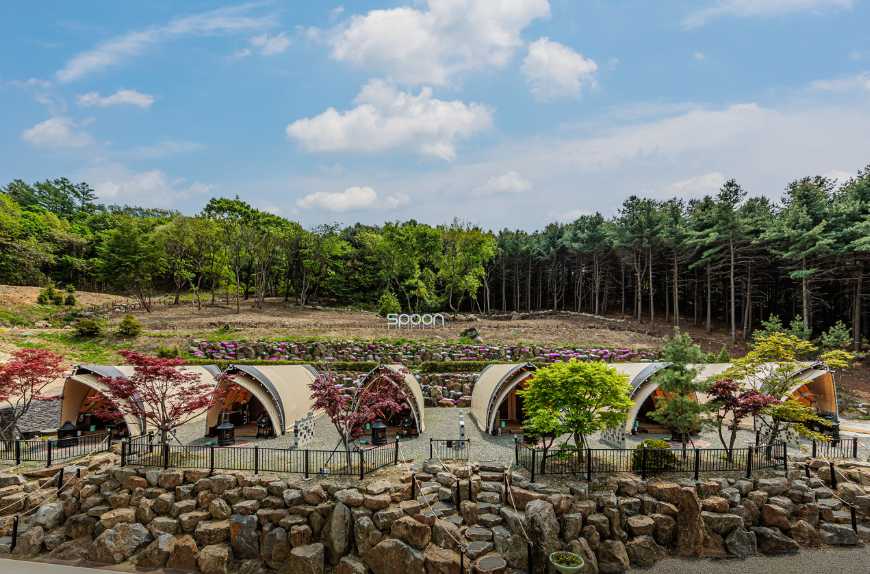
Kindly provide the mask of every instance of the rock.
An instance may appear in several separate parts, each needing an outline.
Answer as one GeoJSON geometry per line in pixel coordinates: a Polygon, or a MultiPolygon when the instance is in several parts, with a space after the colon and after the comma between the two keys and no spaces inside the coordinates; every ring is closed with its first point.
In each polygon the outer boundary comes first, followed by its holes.
{"type": "Polygon", "coordinates": [[[821,538],[824,543],[833,546],[853,546],[859,543],[857,534],[851,527],[843,524],[826,523],[821,525],[820,532],[821,538]]]}
{"type": "Polygon", "coordinates": [[[756,537],[754,533],[741,528],[737,528],[728,535],[724,542],[728,553],[742,559],[757,553],[756,537]]]}
{"type": "Polygon", "coordinates": [[[63,502],[54,502],[42,505],[33,515],[32,520],[32,525],[40,526],[45,530],[51,530],[60,526],[63,522],[64,517],[63,502]]]}
{"type": "Polygon", "coordinates": [[[460,550],[457,541],[463,538],[462,534],[457,526],[443,519],[437,519],[432,526],[432,542],[440,547],[458,551],[460,550]]]}
{"type": "Polygon", "coordinates": [[[787,511],[779,506],[772,504],[764,504],[761,508],[761,520],[764,526],[775,527],[784,530],[790,529],[790,524],[787,511]]]}
{"type": "Polygon", "coordinates": [[[292,547],[303,546],[311,543],[313,534],[311,528],[307,525],[295,525],[290,528],[289,540],[292,547]]]}
{"type": "Polygon", "coordinates": [[[739,516],[731,514],[725,514],[713,512],[702,511],[702,519],[707,528],[712,531],[723,536],[727,536],[732,531],[736,528],[743,528],[744,524],[743,519],[739,516]]]}
{"type": "Polygon", "coordinates": [[[385,480],[376,480],[369,483],[366,487],[366,493],[372,495],[379,495],[384,493],[388,493],[391,489],[392,485],[389,481],[385,480]]]}
{"type": "Polygon", "coordinates": [[[176,542],[176,538],[169,534],[161,534],[136,556],[135,560],[136,566],[146,569],[163,568],[174,549],[176,542]]]}
{"type": "Polygon", "coordinates": [[[110,529],[121,523],[131,523],[135,522],[135,511],[131,508],[120,508],[103,513],[100,517],[100,523],[103,528],[110,529]]]}
{"type": "Polygon", "coordinates": [[[164,533],[169,534],[174,534],[178,533],[179,527],[178,521],[176,519],[168,517],[156,517],[147,527],[154,537],[164,533]]]}
{"type": "Polygon", "coordinates": [[[701,508],[699,499],[694,489],[689,487],[681,487],[677,497],[677,504],[679,511],[676,518],[677,526],[677,554],[682,557],[701,556],[704,540],[704,524],[701,514],[701,508]]]}
{"type": "Polygon", "coordinates": [[[753,527],[751,530],[756,536],[758,550],[762,553],[768,555],[777,555],[798,553],[799,549],[798,543],[783,534],[777,528],[759,527],[753,527]]]}
{"type": "Polygon", "coordinates": [[[447,549],[441,548],[433,544],[428,546],[424,553],[424,558],[425,570],[427,574],[460,574],[460,557],[457,552],[447,549]]]}
{"type": "Polygon", "coordinates": [[[807,521],[803,520],[797,520],[791,527],[789,534],[800,546],[809,547],[817,547],[822,545],[822,539],[819,533],[813,525],[807,521]]]}
{"type": "Polygon", "coordinates": [[[121,523],[113,528],[104,530],[94,542],[93,551],[93,559],[98,562],[113,564],[117,564],[128,559],[141,548],[152,540],[152,536],[145,526],[138,523],[121,523]]]}
{"type": "Polygon", "coordinates": [[[13,554],[23,556],[32,556],[38,554],[42,549],[45,536],[44,529],[40,526],[33,526],[18,535],[17,542],[13,554]]]}
{"type": "Polygon", "coordinates": [[[194,535],[199,546],[204,546],[218,544],[225,542],[229,538],[230,532],[230,523],[227,519],[220,521],[204,521],[197,524],[194,535]]]}
{"type": "Polygon", "coordinates": [[[366,516],[360,516],[355,519],[353,532],[356,545],[358,551],[362,556],[371,548],[379,543],[383,538],[383,534],[378,530],[370,517],[366,516]]]}
{"type": "Polygon", "coordinates": [[[346,505],[350,507],[359,507],[363,505],[364,501],[364,496],[358,489],[345,489],[344,490],[340,490],[334,493],[334,498],[346,505]]]}
{"type": "Polygon", "coordinates": [[[183,471],[177,470],[165,470],[159,473],[157,483],[158,486],[167,490],[172,489],[183,484],[184,480],[184,476],[183,471]]]}
{"type": "Polygon", "coordinates": [[[405,516],[393,522],[390,534],[392,537],[397,538],[419,550],[423,550],[430,542],[432,533],[430,527],[418,521],[411,517],[405,516]]]}
{"type": "Polygon", "coordinates": [[[665,557],[666,553],[665,549],[658,545],[652,537],[648,535],[643,535],[631,540],[625,544],[625,550],[632,565],[644,568],[651,567],[658,561],[665,557]]]}
{"type": "Polygon", "coordinates": [[[392,500],[390,495],[385,493],[386,494],[372,495],[364,495],[364,506],[372,511],[381,510],[390,506],[392,500]]]}
{"type": "Polygon", "coordinates": [[[199,571],[203,574],[227,574],[227,566],[230,561],[230,550],[226,544],[210,544],[198,552],[199,554],[196,559],[196,563],[199,567],[199,571]]]}
{"type": "Polygon", "coordinates": [[[341,557],[348,553],[351,548],[352,534],[352,526],[353,520],[351,511],[345,504],[339,501],[335,506],[321,533],[321,537],[325,545],[330,564],[336,565],[341,557]]]}
{"type": "Polygon", "coordinates": [[[283,571],[289,574],[323,574],[325,565],[325,548],[323,544],[318,543],[303,546],[299,546],[292,549],[287,563],[287,568],[283,571]]]}
{"type": "Polygon", "coordinates": [[[0,473],[0,488],[6,488],[4,487],[23,485],[25,482],[24,478],[20,475],[8,473],[0,473]]]}
{"type": "MultiPolygon", "coordinates": [[[[258,530],[256,517],[247,515],[232,515],[228,521],[229,529],[228,536],[235,557],[243,559],[248,558],[258,558],[260,555],[258,530]]],[[[200,524],[215,524],[204,522],[200,524]]],[[[200,532],[199,526],[195,531],[200,532]]]]}
{"type": "Polygon", "coordinates": [[[207,511],[195,511],[179,515],[178,520],[180,526],[183,532],[190,533],[194,532],[198,524],[206,520],[211,516],[207,511]]]}
{"type": "Polygon", "coordinates": [[[678,484],[671,482],[652,482],[647,485],[647,493],[657,499],[668,503],[677,505],[682,497],[680,492],[681,488],[678,484]]]}
{"type": "Polygon", "coordinates": [[[542,500],[532,500],[526,505],[527,533],[532,542],[542,548],[545,554],[558,550],[560,545],[559,541],[560,527],[553,505],[549,502],[542,500]]]}
{"type": "Polygon", "coordinates": [[[771,496],[776,496],[787,492],[789,487],[788,479],[781,477],[773,478],[759,479],[757,483],[757,490],[764,492],[771,496]]]}
{"type": "Polygon", "coordinates": [[[713,497],[702,499],[702,509],[705,511],[720,513],[728,512],[729,506],[729,501],[723,497],[715,496],[713,497]]]}
{"type": "Polygon", "coordinates": [[[676,520],[671,516],[663,514],[652,514],[650,517],[655,523],[653,535],[656,542],[663,546],[668,547],[673,543],[676,532],[676,520]]]}
{"type": "Polygon", "coordinates": [[[336,568],[335,574],[368,574],[368,568],[357,556],[349,555],[342,558],[336,568]]]}
{"type": "Polygon", "coordinates": [[[377,527],[382,530],[389,530],[393,522],[401,517],[405,516],[405,512],[400,507],[392,506],[385,509],[378,511],[373,515],[373,519],[377,527]]]}
{"type": "Polygon", "coordinates": [[[597,558],[594,552],[585,538],[580,538],[570,542],[568,545],[568,550],[582,557],[584,561],[584,565],[579,574],[598,574],[599,570],[598,565],[597,558]]]}
{"type": "Polygon", "coordinates": [[[84,537],[66,541],[58,546],[48,554],[49,559],[67,562],[78,562],[90,559],[91,549],[92,544],[89,537],[84,537]]]}
{"type": "Polygon", "coordinates": [[[477,541],[487,541],[492,539],[492,531],[489,529],[481,527],[470,527],[465,530],[465,537],[470,540],[477,541]]]}
{"type": "Polygon", "coordinates": [[[306,504],[315,505],[325,502],[328,498],[327,493],[319,483],[312,483],[303,488],[302,493],[303,499],[306,504]]]}
{"type": "Polygon", "coordinates": [[[469,526],[477,524],[480,512],[478,503],[468,500],[463,500],[460,504],[460,514],[462,515],[464,523],[469,526]]]}
{"type": "Polygon", "coordinates": [[[514,486],[511,486],[510,492],[515,506],[519,510],[524,510],[529,502],[536,500],[542,500],[547,497],[542,494],[514,486]]]}
{"type": "Polygon", "coordinates": [[[478,574],[503,574],[507,568],[507,562],[503,557],[497,554],[488,554],[477,559],[473,564],[473,571],[478,574]]]}
{"type": "Polygon", "coordinates": [[[655,527],[655,523],[653,519],[644,515],[630,516],[626,521],[626,522],[629,533],[632,536],[644,536],[653,534],[655,527]]]}
{"type": "Polygon", "coordinates": [[[189,535],[183,535],[176,538],[174,546],[166,563],[167,568],[182,570],[195,570],[197,566],[197,561],[199,549],[193,536],[189,535]]]}
{"type": "Polygon", "coordinates": [[[278,527],[267,532],[263,537],[260,553],[263,560],[272,568],[280,570],[286,564],[292,548],[288,540],[287,532],[284,528],[278,527]]]}
{"type": "Polygon", "coordinates": [[[363,560],[375,574],[423,574],[425,570],[423,554],[400,540],[390,538],[382,541],[366,552],[363,556],[363,560]]]}
{"type": "Polygon", "coordinates": [[[597,552],[597,556],[599,572],[603,574],[619,574],[624,572],[630,567],[630,561],[624,545],[621,541],[613,540],[604,540],[600,545],[597,552]]]}
{"type": "Polygon", "coordinates": [[[94,532],[94,528],[99,519],[83,514],[76,514],[67,519],[65,527],[67,537],[73,539],[92,536],[94,532]]]}
{"type": "Polygon", "coordinates": [[[232,511],[226,501],[221,498],[216,498],[209,503],[208,511],[213,520],[226,520],[230,518],[232,511]]]}

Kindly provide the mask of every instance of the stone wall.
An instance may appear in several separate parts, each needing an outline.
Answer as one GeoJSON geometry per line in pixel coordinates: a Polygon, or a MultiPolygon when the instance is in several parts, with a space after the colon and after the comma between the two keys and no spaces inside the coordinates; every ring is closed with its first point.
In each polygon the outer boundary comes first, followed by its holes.
{"type": "MultiPolygon", "coordinates": [[[[757,553],[772,555],[798,552],[801,547],[859,544],[870,537],[870,530],[862,524],[857,534],[851,529],[850,514],[834,494],[870,511],[870,470],[856,465],[841,469],[838,494],[826,486],[825,466],[817,463],[809,480],[798,463],[789,474],[747,480],[738,478],[644,482],[628,475],[594,483],[563,481],[556,484],[531,483],[518,472],[506,477],[504,467],[488,463],[445,467],[430,462],[409,470],[391,470],[382,479],[307,481],[241,473],[208,475],[207,471],[143,469],[95,465],[79,479],[69,478],[59,500],[53,500],[54,487],[39,489],[36,481],[0,474],[0,509],[12,498],[21,501],[19,509],[37,507],[22,523],[15,554],[26,556],[45,553],[54,560],[87,560],[112,564],[126,563],[141,569],[167,567],[213,574],[274,572],[316,574],[329,570],[342,574],[460,574],[460,547],[464,549],[465,571],[497,573],[529,570],[526,539],[532,541],[535,572],[544,573],[549,552],[568,549],[586,558],[585,573],[620,573],[632,566],[645,567],[668,555],[688,557],[745,557],[757,553]]],[[[0,521],[0,553],[9,547],[10,516],[0,521]]]]}

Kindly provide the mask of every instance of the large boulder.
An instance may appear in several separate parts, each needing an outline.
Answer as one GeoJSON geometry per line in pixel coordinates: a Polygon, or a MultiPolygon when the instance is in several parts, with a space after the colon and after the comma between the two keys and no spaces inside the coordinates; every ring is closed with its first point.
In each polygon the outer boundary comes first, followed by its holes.
{"type": "Polygon", "coordinates": [[[358,551],[362,556],[371,548],[378,544],[383,538],[383,534],[378,530],[370,517],[366,515],[361,515],[355,519],[353,532],[356,545],[358,551]]]}
{"type": "Polygon", "coordinates": [[[757,546],[755,534],[742,528],[737,528],[728,535],[724,542],[726,550],[731,555],[740,558],[745,558],[757,553],[757,546]]]}
{"type": "Polygon", "coordinates": [[[135,510],[131,508],[119,508],[103,513],[100,517],[100,525],[106,529],[110,529],[121,523],[131,523],[135,522],[135,510]]]}
{"type": "Polygon", "coordinates": [[[287,531],[281,527],[270,529],[263,537],[262,544],[260,549],[261,557],[271,568],[280,569],[288,560],[292,547],[288,538],[287,531]]]}
{"type": "Polygon", "coordinates": [[[226,574],[228,565],[230,561],[230,551],[226,544],[218,544],[216,545],[208,545],[200,550],[197,559],[197,564],[202,574],[226,574]]]}
{"type": "Polygon", "coordinates": [[[585,538],[579,538],[568,543],[568,550],[577,554],[584,559],[584,565],[579,574],[598,574],[599,572],[597,557],[585,538]]]}
{"type": "MultiPolygon", "coordinates": [[[[258,522],[256,516],[246,515],[232,515],[229,520],[229,539],[235,557],[242,559],[256,558],[260,556],[259,541],[259,535],[257,527],[258,522]]],[[[196,530],[199,531],[199,525],[196,530]]]]}
{"type": "Polygon", "coordinates": [[[142,551],[136,556],[135,560],[136,566],[145,569],[163,568],[173,551],[175,546],[176,541],[175,537],[169,534],[161,534],[142,551]]]}
{"type": "Polygon", "coordinates": [[[756,536],[758,550],[762,553],[768,555],[772,555],[793,554],[799,552],[799,546],[797,542],[786,536],[776,528],[760,527],[753,527],[751,530],[756,536]]]}
{"type": "Polygon", "coordinates": [[[125,561],[153,539],[147,528],[139,523],[121,523],[114,527],[103,531],[94,542],[93,551],[93,559],[98,562],[116,564],[125,561]]]}
{"type": "Polygon", "coordinates": [[[774,504],[764,504],[761,509],[761,519],[764,526],[775,527],[784,530],[789,530],[791,526],[789,520],[788,512],[783,508],[774,504]]]}
{"type": "Polygon", "coordinates": [[[33,514],[32,521],[32,525],[40,526],[46,530],[51,530],[61,525],[64,519],[64,511],[62,502],[55,502],[43,505],[33,514]]]}
{"type": "Polygon", "coordinates": [[[816,547],[821,546],[822,540],[818,531],[810,522],[803,520],[798,520],[791,526],[790,535],[800,546],[809,547],[816,547]]]}
{"type": "Polygon", "coordinates": [[[709,530],[723,536],[727,536],[733,530],[739,528],[743,528],[744,524],[743,518],[739,516],[731,514],[726,514],[714,512],[702,511],[702,518],[705,525],[709,530]]]}
{"type": "Polygon", "coordinates": [[[820,529],[820,533],[823,543],[833,546],[853,546],[859,543],[858,537],[855,531],[849,526],[843,524],[827,523],[823,523],[820,529]]]}
{"type": "Polygon", "coordinates": [[[677,496],[677,504],[679,511],[676,518],[677,526],[677,540],[676,547],[678,555],[684,557],[700,556],[703,552],[704,540],[704,523],[702,518],[700,501],[694,488],[688,487],[681,487],[677,496]]]}
{"type": "Polygon", "coordinates": [[[197,567],[197,561],[199,549],[193,536],[189,535],[183,535],[176,538],[176,540],[166,564],[167,568],[181,570],[195,570],[197,567]]]}
{"type": "Polygon", "coordinates": [[[33,556],[41,552],[45,536],[45,530],[40,526],[33,526],[18,535],[17,542],[13,554],[23,556],[33,556]]]}
{"type": "Polygon", "coordinates": [[[425,570],[425,563],[423,554],[412,547],[397,539],[390,538],[382,541],[365,553],[362,558],[374,574],[423,574],[425,570]]]}
{"type": "Polygon", "coordinates": [[[550,502],[542,500],[531,500],[526,506],[526,517],[528,526],[527,533],[533,544],[537,545],[547,555],[560,548],[559,536],[560,532],[560,526],[553,506],[550,502]]]}
{"type": "Polygon", "coordinates": [[[195,539],[200,547],[210,545],[222,543],[229,539],[230,531],[230,523],[227,519],[220,521],[205,521],[198,523],[194,532],[195,539]]]}
{"type": "Polygon", "coordinates": [[[293,548],[288,559],[287,566],[283,572],[287,574],[323,574],[325,566],[325,547],[320,542],[293,548]]]}
{"type": "Polygon", "coordinates": [[[457,552],[447,549],[441,548],[431,543],[425,550],[424,555],[425,568],[427,574],[460,574],[460,557],[457,552]]]}
{"type": "Polygon", "coordinates": [[[632,565],[644,568],[651,567],[658,561],[665,557],[666,551],[663,547],[659,546],[651,536],[647,535],[642,535],[626,543],[625,548],[627,554],[632,565]]]}
{"type": "Polygon", "coordinates": [[[613,540],[605,540],[600,545],[597,552],[598,566],[600,574],[620,574],[629,569],[630,561],[624,545],[621,541],[613,540]]]}
{"type": "Polygon", "coordinates": [[[393,522],[391,530],[391,536],[399,539],[419,550],[424,550],[431,540],[431,528],[411,517],[405,516],[393,522]]]}
{"type": "Polygon", "coordinates": [[[349,552],[352,542],[352,531],[353,519],[351,511],[349,507],[340,501],[336,504],[330,516],[326,522],[321,533],[321,537],[326,547],[329,560],[332,565],[336,565],[343,556],[349,552]]]}

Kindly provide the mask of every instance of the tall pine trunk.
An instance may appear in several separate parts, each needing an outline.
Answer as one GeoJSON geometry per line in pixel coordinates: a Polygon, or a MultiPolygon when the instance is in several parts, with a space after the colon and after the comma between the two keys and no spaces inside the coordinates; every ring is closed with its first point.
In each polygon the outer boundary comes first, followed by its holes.
{"type": "Polygon", "coordinates": [[[706,267],[706,330],[708,333],[712,331],[712,297],[711,274],[711,267],[709,262],[706,267]]]}
{"type": "Polygon", "coordinates": [[[733,345],[736,341],[736,316],[735,293],[735,251],[733,238],[729,241],[730,263],[729,277],[730,281],[730,309],[731,331],[731,341],[733,345]]]}
{"type": "Polygon", "coordinates": [[[853,316],[852,320],[853,342],[853,347],[855,351],[859,351],[861,346],[862,316],[862,298],[863,294],[862,290],[863,278],[863,264],[859,264],[858,268],[858,272],[855,283],[855,290],[853,300],[853,316]]]}

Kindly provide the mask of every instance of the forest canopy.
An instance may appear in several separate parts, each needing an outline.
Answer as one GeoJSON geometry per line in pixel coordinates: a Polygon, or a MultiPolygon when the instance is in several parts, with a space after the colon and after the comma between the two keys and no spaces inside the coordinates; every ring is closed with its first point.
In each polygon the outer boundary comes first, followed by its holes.
{"type": "Polygon", "coordinates": [[[238,307],[243,299],[260,306],[266,297],[280,297],[300,304],[321,303],[375,308],[387,293],[406,311],[529,312],[539,310],[570,310],[601,314],[621,314],[642,321],[660,320],[725,326],[734,340],[746,337],[773,313],[816,334],[842,320],[856,345],[867,333],[865,279],[870,267],[870,165],[844,183],[815,175],[790,182],[778,201],[750,195],[734,180],[727,181],[716,194],[689,200],[630,196],[611,218],[595,212],[566,223],[552,223],[539,231],[510,230],[490,231],[460,221],[434,226],[412,220],[379,225],[321,225],[307,230],[298,223],[255,208],[239,199],[214,198],[192,217],[168,210],[102,205],[89,185],[62,178],[32,183],[16,180],[0,189],[0,283],[74,285],[80,289],[135,295],[146,307],[154,293],[191,293],[198,304],[221,301],[238,307]]]}

